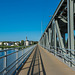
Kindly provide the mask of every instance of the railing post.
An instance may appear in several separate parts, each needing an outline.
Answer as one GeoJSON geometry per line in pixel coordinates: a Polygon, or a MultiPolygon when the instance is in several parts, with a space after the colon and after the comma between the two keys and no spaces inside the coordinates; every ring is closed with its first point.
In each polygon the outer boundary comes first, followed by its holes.
{"type": "MultiPolygon", "coordinates": [[[[23,56],[24,48],[22,51],[22,58],[23,56]]],[[[22,59],[22,66],[23,64],[23,57],[22,59]]]]}
{"type": "Polygon", "coordinates": [[[18,49],[16,49],[16,61],[17,59],[16,64],[17,62],[16,67],[16,74],[18,72],[17,67],[18,69],[18,62],[17,64],[18,60],[17,61],[18,57],[18,51],[17,53],[18,49]]]}
{"type": "MultiPolygon", "coordinates": [[[[4,59],[4,68],[8,67],[7,66],[7,56],[5,56],[4,59]]],[[[7,55],[7,51],[4,51],[4,55],[7,55]]],[[[3,74],[4,75],[6,74],[7,70],[5,70],[3,74]]]]}

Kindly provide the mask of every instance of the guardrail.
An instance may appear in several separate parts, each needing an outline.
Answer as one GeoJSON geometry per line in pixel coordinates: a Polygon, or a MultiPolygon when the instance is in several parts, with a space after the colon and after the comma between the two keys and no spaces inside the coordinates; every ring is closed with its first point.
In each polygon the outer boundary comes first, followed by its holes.
{"type": "Polygon", "coordinates": [[[23,49],[23,47],[11,49],[1,50],[0,53],[4,53],[2,54],[4,55],[0,56],[0,75],[10,75],[14,74],[15,75],[18,71],[19,69],[23,64],[29,56],[35,47],[37,45],[34,45],[25,49],[23,49]],[[18,49],[19,49],[19,50],[18,51],[18,49]]]}
{"type": "Polygon", "coordinates": [[[56,50],[54,46],[49,47],[51,48],[47,47],[43,47],[43,45],[39,45],[46,49],[50,52],[54,54],[55,55],[59,56],[60,58],[64,59],[65,63],[66,61],[69,62],[70,62],[70,63],[71,68],[73,64],[75,67],[75,50],[68,49],[57,47],[56,46],[56,50]]]}

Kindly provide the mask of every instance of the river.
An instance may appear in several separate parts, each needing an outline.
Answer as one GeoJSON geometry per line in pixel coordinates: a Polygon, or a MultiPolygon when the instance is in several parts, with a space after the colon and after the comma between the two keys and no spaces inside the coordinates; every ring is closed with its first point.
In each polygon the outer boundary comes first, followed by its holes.
{"type": "MultiPolygon", "coordinates": [[[[15,51],[19,49],[15,49],[13,50],[9,50],[8,49],[7,54],[13,53],[14,51],[15,53],[11,55],[7,56],[7,67],[16,60],[16,55],[17,53],[15,51]]],[[[20,65],[22,62],[22,60],[19,60],[23,58],[22,57],[21,58],[22,54],[27,54],[27,52],[32,51],[36,45],[34,45],[30,47],[23,50],[19,50],[18,52],[18,57],[17,58],[21,57],[18,61],[19,61],[18,65],[20,65]]],[[[15,68],[16,69],[16,65],[15,66],[16,63],[16,62],[6,70],[9,71],[10,69],[11,71],[7,74],[7,75],[11,75],[12,72],[14,72],[15,68]],[[13,65],[15,65],[14,68],[13,68],[12,67],[14,66],[13,65]],[[12,69],[12,70],[11,70],[11,67],[12,68],[12,69]]],[[[0,61],[0,71],[3,70],[4,66],[4,58],[1,58],[0,61]]],[[[5,51],[1,52],[0,53],[0,57],[4,56],[4,53],[5,51]]],[[[25,61],[24,59],[26,58],[25,55],[23,59],[25,61]]],[[[29,55],[27,55],[28,58],[29,55]]],[[[2,74],[0,74],[0,75],[4,75],[2,74]]],[[[1,51],[1,50],[0,49],[0,51],[1,51]]]]}

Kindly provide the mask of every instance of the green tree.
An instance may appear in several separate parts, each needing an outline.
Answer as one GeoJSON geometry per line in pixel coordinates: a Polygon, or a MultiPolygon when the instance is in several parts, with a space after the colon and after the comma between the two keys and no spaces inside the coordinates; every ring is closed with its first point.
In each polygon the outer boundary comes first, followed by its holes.
{"type": "Polygon", "coordinates": [[[21,46],[25,45],[24,44],[24,40],[21,40],[21,46]]]}
{"type": "Polygon", "coordinates": [[[20,42],[18,42],[18,45],[21,46],[20,42]]]}
{"type": "Polygon", "coordinates": [[[37,41],[32,41],[32,45],[37,44],[39,42],[37,41]]]}
{"type": "Polygon", "coordinates": [[[4,42],[2,42],[2,46],[4,46],[4,42]]]}

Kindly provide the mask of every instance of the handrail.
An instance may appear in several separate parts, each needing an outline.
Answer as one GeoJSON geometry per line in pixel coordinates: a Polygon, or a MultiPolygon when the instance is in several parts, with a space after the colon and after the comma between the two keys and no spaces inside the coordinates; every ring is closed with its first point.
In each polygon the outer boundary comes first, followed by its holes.
{"type": "MultiPolygon", "coordinates": [[[[6,72],[6,75],[11,69],[12,71],[12,68],[16,66],[16,64],[18,64],[22,59],[20,59],[9,71],[6,72]]],[[[26,54],[28,57],[28,55],[31,51],[26,54]]],[[[26,56],[25,58],[22,62],[27,58],[26,56]]],[[[23,58],[25,56],[21,57],[23,58]]],[[[22,63],[19,65],[20,66],[22,63]]]]}
{"type": "Polygon", "coordinates": [[[1,71],[0,72],[0,73],[7,69],[16,62],[16,61],[29,52],[28,50],[26,53],[21,56],[16,60],[7,67],[1,71]]]}
{"type": "MultiPolygon", "coordinates": [[[[17,50],[16,51],[9,54],[7,54],[3,56],[0,57],[0,59],[4,58],[8,58],[6,57],[16,53],[19,53],[19,51],[23,51],[21,52],[25,51],[25,53],[24,53],[19,57],[11,63],[9,63],[11,64],[7,66],[1,70],[0,69],[0,74],[2,75],[3,74],[7,74],[9,72],[21,61],[21,62],[16,69],[17,71],[18,68],[27,57],[28,59],[28,57],[31,53],[36,45],[34,45],[30,47],[25,49],[17,50]],[[6,71],[5,73],[3,72],[6,71]],[[9,70],[7,70],[8,68],[9,70]],[[24,58],[24,59],[23,60],[23,58],[24,58]],[[13,65],[13,66],[12,67],[12,65],[13,65]],[[9,69],[9,68],[10,68],[11,69],[9,69]]],[[[11,49],[8,49],[6,50],[0,51],[1,52],[6,52],[11,49]]],[[[20,47],[18,48],[22,48],[24,47],[20,47]]],[[[14,48],[12,49],[11,50],[15,49],[14,48]]],[[[6,62],[5,64],[7,64],[6,62]]],[[[17,48],[16,47],[16,49],[17,49],[17,48]]],[[[7,61],[7,60],[6,59],[6,61],[7,61]]],[[[15,70],[14,71],[15,73],[15,70]]]]}
{"type": "Polygon", "coordinates": [[[48,51],[51,51],[53,53],[62,57],[63,59],[65,59],[70,62],[75,66],[75,58],[72,57],[70,57],[70,55],[69,54],[71,54],[71,56],[75,56],[75,54],[72,53],[71,51],[75,51],[75,50],[72,50],[72,49],[65,49],[65,48],[56,47],[56,50],[57,50],[57,48],[58,48],[58,52],[55,53],[55,46],[50,46],[50,48],[47,47],[43,47],[43,45],[39,45],[48,50],[48,51]],[[63,54],[62,53],[60,53],[60,50],[61,52],[64,52],[63,54]],[[68,53],[65,52],[68,51],[68,53]],[[62,50],[65,50],[65,51],[62,50]],[[65,54],[64,54],[65,53],[65,54]]]}

